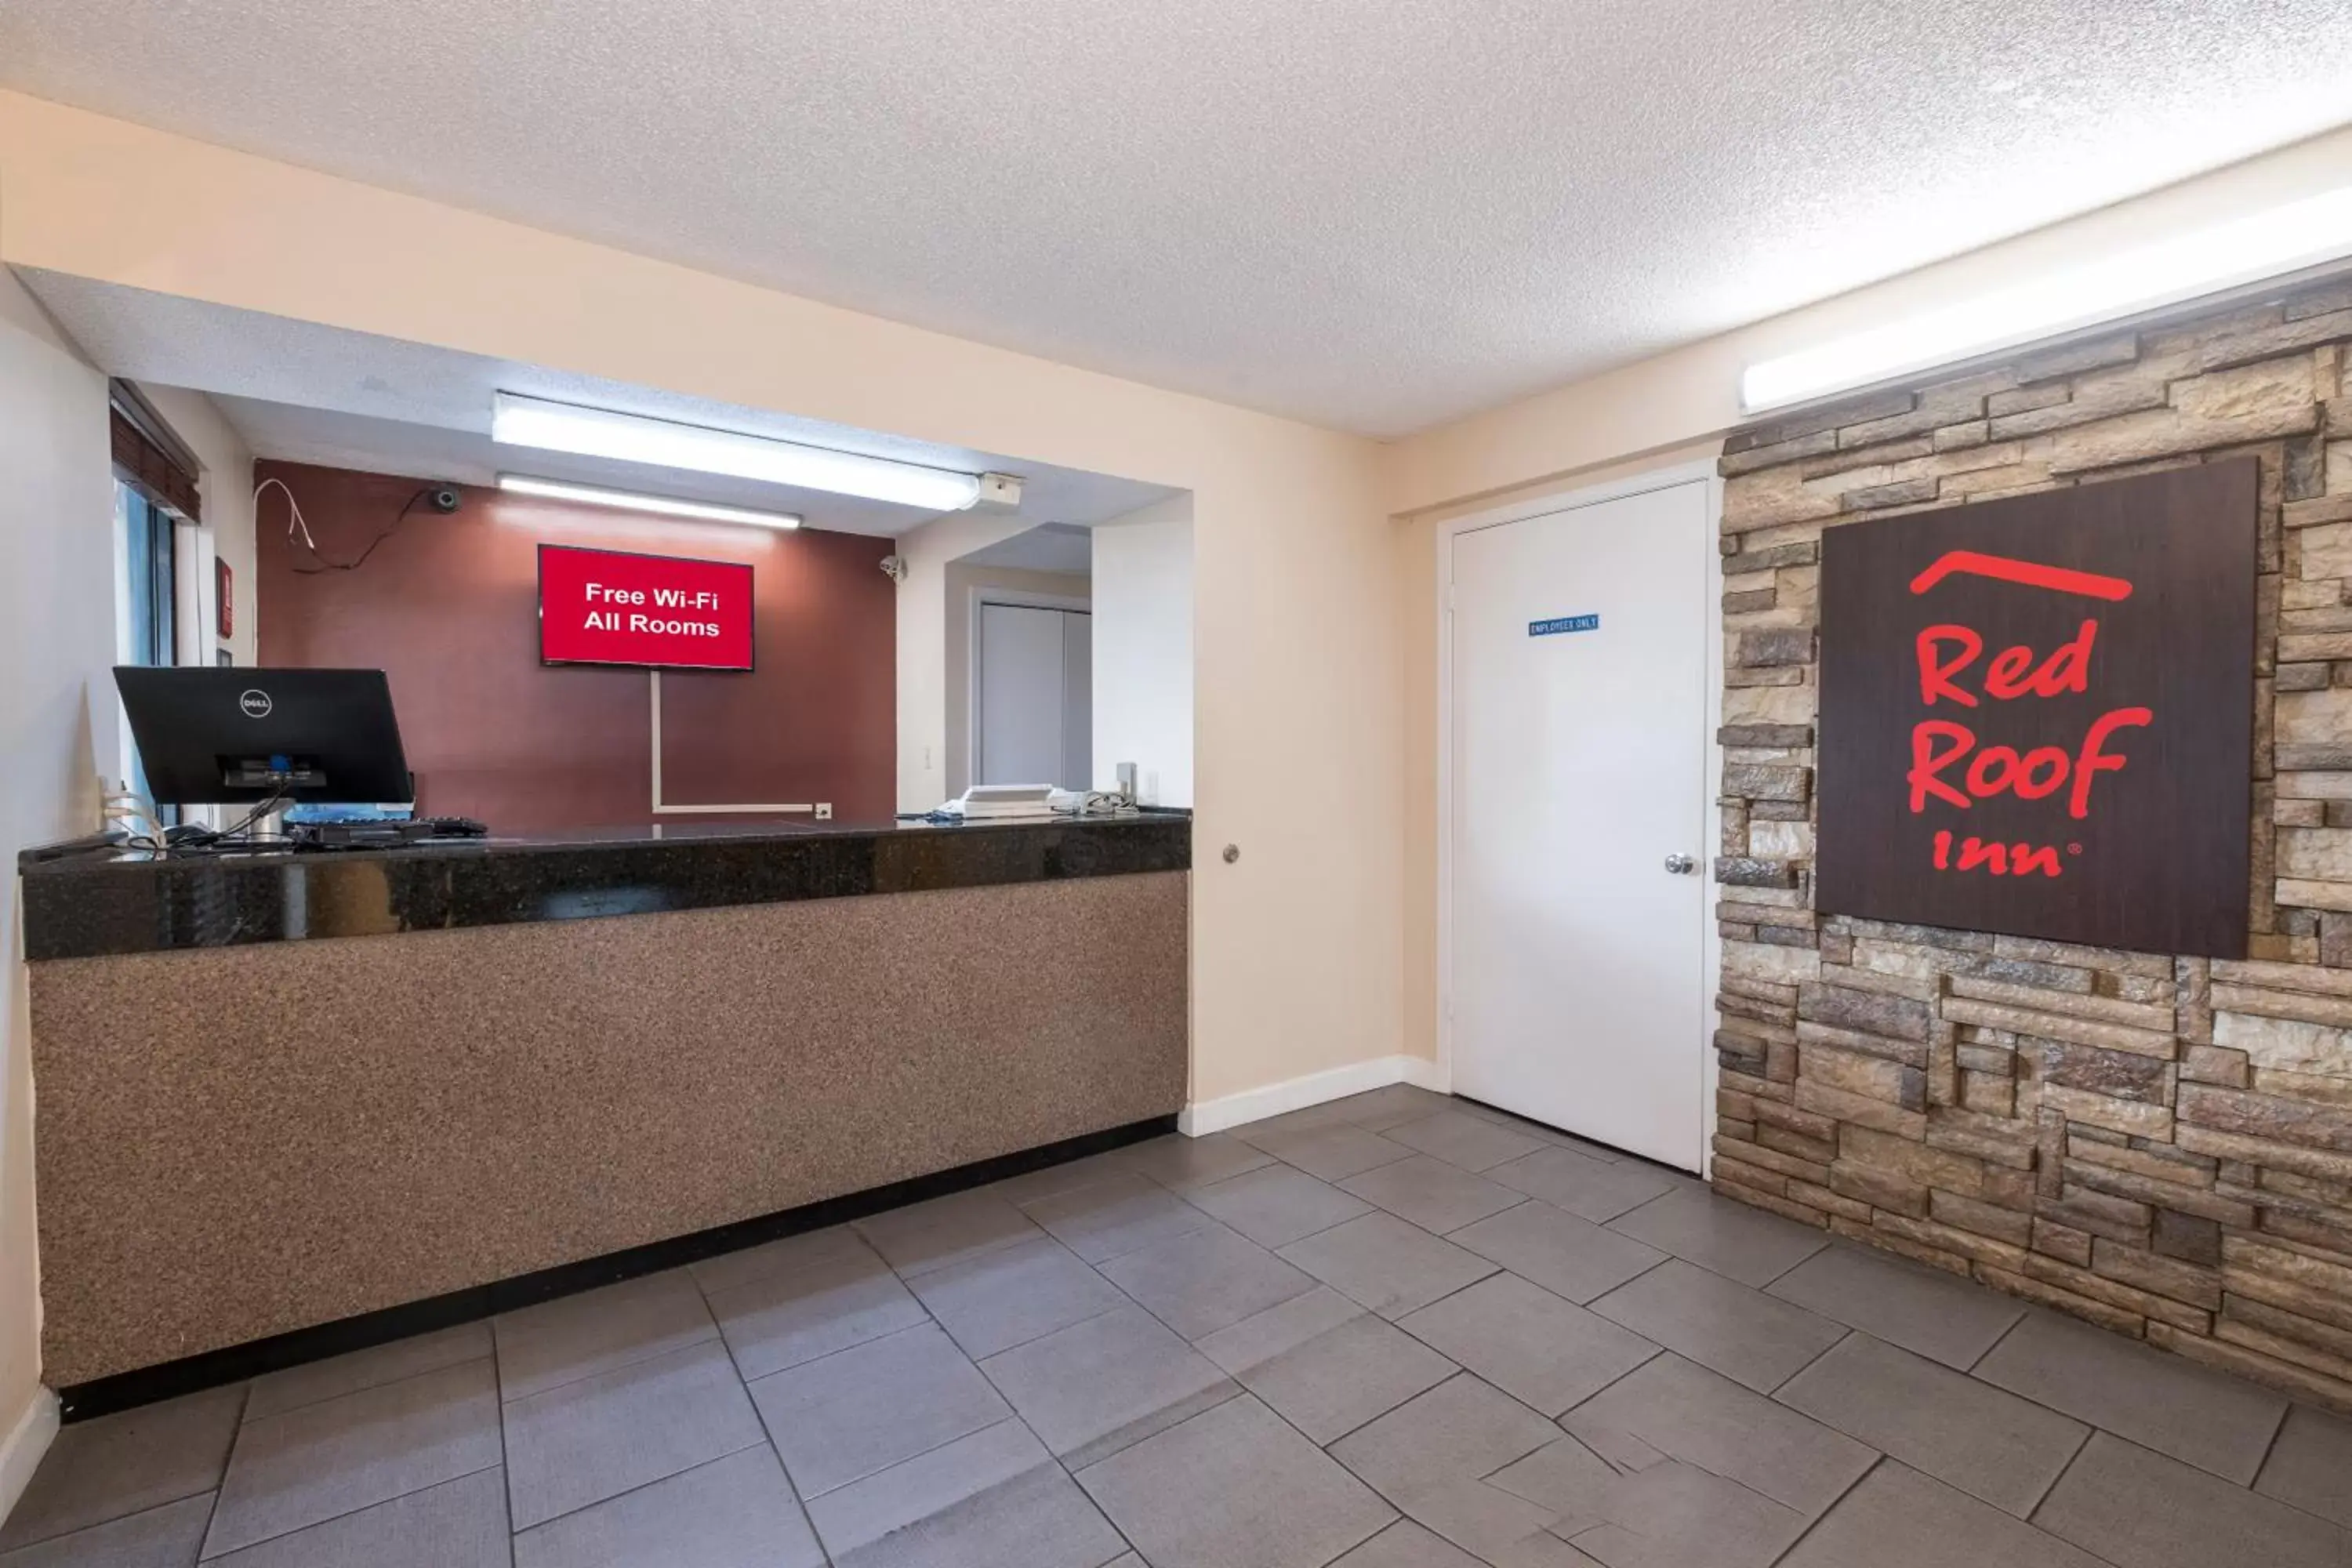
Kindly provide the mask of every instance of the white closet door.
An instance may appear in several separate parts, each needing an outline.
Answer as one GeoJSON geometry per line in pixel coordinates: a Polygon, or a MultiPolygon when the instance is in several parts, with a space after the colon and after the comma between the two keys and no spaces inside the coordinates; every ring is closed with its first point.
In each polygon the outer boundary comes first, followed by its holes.
{"type": "Polygon", "coordinates": [[[1059,610],[984,603],[981,606],[978,753],[975,759],[975,784],[1054,784],[1063,772],[1066,752],[1064,685],[1065,635],[1063,613],[1059,610]]]}
{"type": "Polygon", "coordinates": [[[1703,1099],[1707,987],[1703,947],[1709,911],[1706,736],[1709,521],[1704,484],[1693,483],[1464,533],[1452,542],[1451,996],[1454,1086],[1459,1093],[1691,1171],[1698,1169],[1708,1108],[1703,1099]]]}

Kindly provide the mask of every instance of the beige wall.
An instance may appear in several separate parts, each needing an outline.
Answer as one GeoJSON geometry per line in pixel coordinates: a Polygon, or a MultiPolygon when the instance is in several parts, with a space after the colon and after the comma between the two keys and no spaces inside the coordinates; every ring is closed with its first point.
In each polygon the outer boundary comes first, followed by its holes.
{"type": "Polygon", "coordinates": [[[950,728],[950,693],[964,668],[963,657],[950,654],[951,568],[962,556],[1028,530],[1034,524],[1020,518],[985,512],[968,512],[939,518],[896,541],[906,572],[898,587],[896,612],[897,666],[898,810],[903,814],[927,811],[961,791],[949,784],[961,772],[951,766],[957,747],[950,728]]]}
{"type": "MultiPolygon", "coordinates": [[[[0,853],[92,830],[98,823],[99,775],[116,771],[114,709],[107,672],[114,652],[112,499],[104,378],[83,360],[13,277],[0,270],[0,853]]],[[[14,881],[0,906],[0,1515],[5,1515],[38,1457],[39,1363],[32,1153],[33,1104],[27,1054],[26,990],[14,881]]]]}
{"type": "MultiPolygon", "coordinates": [[[[1402,763],[1392,553],[1384,536],[1377,448],[1364,440],[966,342],[10,94],[0,94],[0,260],[1185,489],[1195,494],[1196,648],[1200,706],[1195,796],[1203,867],[1193,881],[1194,1093],[1207,1099],[1397,1052],[1401,1011],[1392,955],[1403,942],[1399,845],[1402,763]],[[1347,812],[1298,812],[1298,779],[1346,777],[1347,812]],[[1213,857],[1228,842],[1243,851],[1233,867],[1213,857]]],[[[945,676],[943,649],[901,673],[901,690],[945,676]]],[[[901,797],[932,804],[939,792],[909,780],[902,755],[901,797]]]]}
{"type": "Polygon", "coordinates": [[[1093,772],[1097,787],[1115,785],[1119,763],[1135,763],[1139,803],[1176,807],[1193,805],[1194,645],[1192,498],[1178,495],[1098,525],[1093,532],[1093,772]]]}
{"type": "Polygon", "coordinates": [[[1402,807],[1406,826],[1402,861],[1405,945],[1402,962],[1403,1053],[1434,1060],[1438,1054],[1439,968],[1439,754],[1441,744],[1439,547],[1442,525],[1467,516],[1681,464],[1713,461],[1720,443],[1711,439],[1681,446],[1421,513],[1392,520],[1390,526],[1401,654],[1398,679],[1403,715],[1406,771],[1402,807]]]}
{"type": "Polygon", "coordinates": [[[945,717],[948,740],[943,799],[960,795],[970,786],[972,738],[971,683],[972,589],[993,589],[1017,594],[1049,595],[1091,605],[1091,580],[1085,575],[958,563],[946,567],[945,643],[945,717]]]}

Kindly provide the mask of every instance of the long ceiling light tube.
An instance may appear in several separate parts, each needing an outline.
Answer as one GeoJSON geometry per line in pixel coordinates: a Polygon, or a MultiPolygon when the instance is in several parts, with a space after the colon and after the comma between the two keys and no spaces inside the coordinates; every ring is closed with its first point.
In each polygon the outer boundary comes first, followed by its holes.
{"type": "Polygon", "coordinates": [[[500,473],[496,480],[499,490],[521,495],[664,515],[789,531],[802,527],[803,519],[796,515],[688,500],[680,499],[500,473]]]}
{"type": "Polygon", "coordinates": [[[1741,405],[1751,414],[1865,388],[1916,373],[2080,331],[2192,299],[2284,276],[2352,255],[2352,185],[2127,250],[1947,306],[1749,365],[1741,375],[1741,405]]]}
{"type": "Polygon", "coordinates": [[[493,400],[491,437],[496,443],[738,478],[865,498],[940,512],[966,510],[978,501],[982,487],[979,475],[499,392],[493,400]]]}

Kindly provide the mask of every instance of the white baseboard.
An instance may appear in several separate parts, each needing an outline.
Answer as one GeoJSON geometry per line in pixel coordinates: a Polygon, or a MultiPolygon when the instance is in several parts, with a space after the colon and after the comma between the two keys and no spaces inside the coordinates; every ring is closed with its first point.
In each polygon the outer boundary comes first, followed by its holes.
{"type": "Polygon", "coordinates": [[[1179,1114],[1179,1131],[1189,1136],[1201,1136],[1398,1083],[1405,1083],[1441,1093],[1448,1092],[1436,1063],[1417,1056],[1396,1055],[1365,1061],[1192,1104],[1179,1114]]]}
{"type": "Polygon", "coordinates": [[[1439,1064],[1427,1058],[1411,1056],[1403,1056],[1393,1058],[1403,1065],[1400,1081],[1436,1093],[1451,1095],[1450,1076],[1442,1069],[1439,1064]]]}
{"type": "Polygon", "coordinates": [[[59,1406],[55,1394],[41,1386],[4,1437],[0,1437],[0,1521],[4,1521],[15,1507],[59,1428],[59,1406]]]}

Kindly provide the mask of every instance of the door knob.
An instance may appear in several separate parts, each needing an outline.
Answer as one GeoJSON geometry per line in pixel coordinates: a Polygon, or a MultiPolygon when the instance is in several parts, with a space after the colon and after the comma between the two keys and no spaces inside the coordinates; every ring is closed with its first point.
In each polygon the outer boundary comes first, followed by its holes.
{"type": "Polygon", "coordinates": [[[1685,854],[1669,854],[1664,860],[1664,869],[1671,874],[1682,875],[1693,872],[1696,867],[1696,859],[1692,856],[1685,854]]]}

